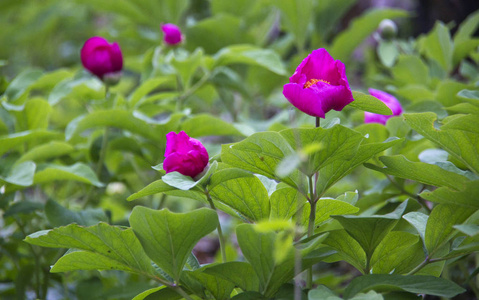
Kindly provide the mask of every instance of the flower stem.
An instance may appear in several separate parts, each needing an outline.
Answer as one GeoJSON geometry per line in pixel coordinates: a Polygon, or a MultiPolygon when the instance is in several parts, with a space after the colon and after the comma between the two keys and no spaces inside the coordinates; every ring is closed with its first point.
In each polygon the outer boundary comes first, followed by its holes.
{"type": "MultiPolygon", "coordinates": [[[[314,235],[315,222],[316,214],[316,207],[317,201],[315,193],[315,190],[313,186],[313,176],[309,176],[309,181],[310,195],[309,199],[310,207],[310,211],[308,227],[308,232],[307,234],[308,238],[314,235]]],[[[307,280],[306,287],[309,289],[313,288],[312,287],[312,266],[308,268],[307,273],[307,280]]]]}
{"type": "Polygon", "coordinates": [[[316,117],[316,126],[317,128],[320,127],[320,117],[316,117]]]}
{"type": "MultiPolygon", "coordinates": [[[[218,224],[217,229],[219,238],[220,248],[223,263],[227,262],[226,253],[224,236],[222,230],[220,222],[218,220],[218,224]]],[[[211,208],[216,211],[217,211],[212,199],[208,191],[206,189],[205,193],[206,195],[211,208]]]]}

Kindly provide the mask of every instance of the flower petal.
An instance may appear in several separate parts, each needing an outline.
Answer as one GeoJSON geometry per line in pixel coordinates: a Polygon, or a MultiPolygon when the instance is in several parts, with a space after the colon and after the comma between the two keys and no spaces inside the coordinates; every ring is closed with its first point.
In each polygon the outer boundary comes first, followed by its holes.
{"type": "Polygon", "coordinates": [[[321,101],[318,101],[318,96],[316,92],[311,88],[303,89],[303,85],[294,83],[291,83],[284,85],[283,94],[290,103],[301,111],[307,114],[312,116],[324,118],[325,117],[325,113],[322,108],[321,101]]]}

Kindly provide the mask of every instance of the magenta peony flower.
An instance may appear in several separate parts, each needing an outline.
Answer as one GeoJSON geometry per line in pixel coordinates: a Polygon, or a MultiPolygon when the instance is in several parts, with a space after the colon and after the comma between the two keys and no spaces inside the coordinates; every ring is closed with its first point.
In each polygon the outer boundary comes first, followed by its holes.
{"type": "Polygon", "coordinates": [[[388,119],[394,116],[399,116],[403,111],[400,102],[393,96],[385,92],[371,88],[368,90],[370,94],[380,100],[390,108],[393,113],[392,115],[384,115],[376,114],[368,112],[365,112],[365,116],[364,121],[366,123],[380,123],[385,125],[388,119]]]}
{"type": "Polygon", "coordinates": [[[208,164],[209,157],[207,151],[200,141],[189,137],[183,130],[177,134],[175,132],[171,132],[166,135],[167,141],[166,145],[165,158],[163,165],[163,169],[168,173],[176,171],[186,176],[194,177],[201,173],[208,164]]]}
{"type": "Polygon", "coordinates": [[[103,80],[105,79],[105,75],[108,77],[118,77],[117,73],[121,72],[123,64],[123,59],[121,49],[117,43],[110,44],[107,40],[101,37],[92,37],[86,41],[81,50],[81,60],[84,67],[93,74],[103,80]]]}
{"type": "Polygon", "coordinates": [[[169,23],[165,24],[162,24],[161,27],[162,32],[163,31],[164,35],[163,39],[166,44],[171,45],[176,45],[182,42],[183,38],[181,31],[179,27],[173,24],[169,23]]]}
{"type": "Polygon", "coordinates": [[[354,100],[346,77],[344,64],[338,60],[334,60],[328,52],[323,48],[315,50],[302,61],[294,73],[289,79],[290,83],[284,85],[283,94],[289,102],[301,111],[312,116],[324,118],[326,113],[332,109],[339,111],[354,100]]]}

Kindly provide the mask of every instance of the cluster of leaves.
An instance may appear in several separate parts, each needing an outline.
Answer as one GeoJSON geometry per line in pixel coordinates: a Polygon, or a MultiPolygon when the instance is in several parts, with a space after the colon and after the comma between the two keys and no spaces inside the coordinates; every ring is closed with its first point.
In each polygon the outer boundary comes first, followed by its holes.
{"type": "Polygon", "coordinates": [[[377,53],[369,52],[366,81],[398,96],[408,114],[390,119],[386,125],[361,123],[362,110],[388,115],[391,111],[376,98],[354,91],[355,101],[342,112],[331,112],[320,129],[306,125],[315,123],[297,112],[290,112],[280,90],[299,61],[312,49],[327,45],[332,55],[347,64],[358,45],[375,31],[381,19],[407,17],[401,9],[371,10],[356,18],[344,32],[336,33],[335,27],[355,1],[276,0],[210,1],[208,9],[186,0],[148,2],[129,0],[115,2],[78,0],[76,5],[113,14],[116,28],[137,28],[118,35],[119,42],[134,40],[126,58],[126,71],[119,85],[106,90],[100,81],[83,71],[63,69],[47,72],[36,69],[26,70],[2,87],[0,114],[0,202],[2,230],[0,237],[0,277],[5,283],[0,290],[1,298],[22,298],[33,291],[39,299],[53,297],[89,299],[318,299],[384,299],[424,294],[451,297],[464,292],[463,286],[475,290],[476,264],[468,257],[479,250],[479,222],[477,217],[479,190],[479,108],[477,39],[470,38],[479,25],[479,13],[471,14],[452,37],[446,25],[439,23],[430,33],[416,40],[378,40],[377,53]],[[168,132],[181,130],[205,143],[211,158],[207,171],[198,181],[175,172],[164,175],[161,165],[168,132]],[[188,20],[185,47],[171,48],[161,46],[150,36],[158,22],[155,12],[160,11],[165,22],[188,20]],[[211,264],[201,265],[192,251],[201,239],[209,236],[217,228],[223,255],[211,264]],[[302,272],[312,268],[314,287],[301,288],[302,272]],[[151,49],[134,50],[148,36],[151,49]],[[227,222],[219,222],[217,211],[225,212],[227,222]],[[340,278],[338,268],[346,269],[340,278]]]}

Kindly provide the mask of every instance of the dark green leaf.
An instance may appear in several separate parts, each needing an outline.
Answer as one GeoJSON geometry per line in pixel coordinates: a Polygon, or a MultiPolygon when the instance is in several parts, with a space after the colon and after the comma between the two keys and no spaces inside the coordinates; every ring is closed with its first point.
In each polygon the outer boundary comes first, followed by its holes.
{"type": "Polygon", "coordinates": [[[95,186],[100,187],[105,185],[99,181],[94,171],[88,166],[82,163],[77,163],[70,166],[57,165],[51,164],[45,166],[41,171],[37,171],[34,177],[34,182],[37,184],[45,183],[57,180],[72,180],[86,183],[91,184],[95,186]]]}

